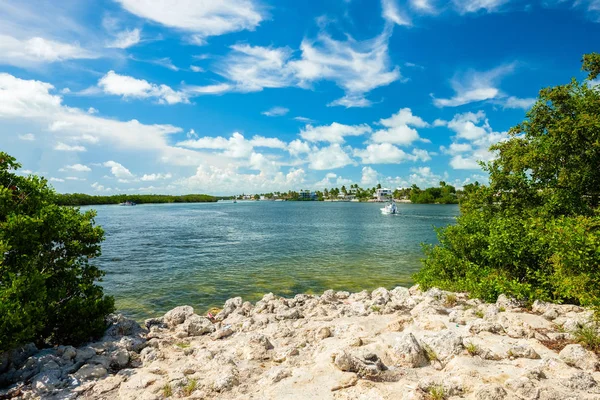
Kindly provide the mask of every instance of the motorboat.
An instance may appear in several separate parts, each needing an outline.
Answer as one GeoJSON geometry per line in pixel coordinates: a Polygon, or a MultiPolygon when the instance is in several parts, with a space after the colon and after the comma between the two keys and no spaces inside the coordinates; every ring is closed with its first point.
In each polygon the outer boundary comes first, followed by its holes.
{"type": "Polygon", "coordinates": [[[135,202],[129,201],[125,201],[125,202],[118,204],[121,206],[135,206],[136,204],[135,202]]]}
{"type": "Polygon", "coordinates": [[[384,207],[380,209],[382,214],[388,215],[389,214],[398,214],[398,209],[396,204],[395,201],[392,200],[391,202],[384,207]]]}

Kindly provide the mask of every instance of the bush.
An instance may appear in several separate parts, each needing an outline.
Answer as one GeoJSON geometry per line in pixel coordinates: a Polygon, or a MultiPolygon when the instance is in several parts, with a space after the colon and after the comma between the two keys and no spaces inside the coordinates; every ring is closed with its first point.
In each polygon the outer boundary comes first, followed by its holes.
{"type": "Polygon", "coordinates": [[[94,211],[81,213],[75,208],[55,205],[55,193],[47,184],[46,180],[35,176],[24,177],[13,172],[21,166],[12,157],[0,151],[0,351],[10,349],[25,343],[33,341],[40,345],[64,343],[77,344],[101,334],[105,328],[105,316],[114,310],[114,302],[112,298],[103,295],[102,288],[94,284],[102,278],[103,272],[89,264],[89,260],[100,255],[100,244],[103,239],[103,229],[94,225],[94,211]]]}
{"type": "Polygon", "coordinates": [[[461,204],[461,213],[456,225],[438,230],[439,246],[425,246],[424,266],[414,279],[425,288],[436,286],[447,290],[464,291],[487,301],[494,301],[502,293],[531,301],[536,299],[600,307],[600,168],[600,89],[588,84],[600,70],[600,54],[584,55],[584,68],[591,73],[582,84],[573,79],[569,84],[541,90],[539,99],[527,114],[527,120],[510,130],[510,140],[491,146],[498,158],[483,166],[490,174],[490,186],[474,186],[465,191],[461,204]]]}

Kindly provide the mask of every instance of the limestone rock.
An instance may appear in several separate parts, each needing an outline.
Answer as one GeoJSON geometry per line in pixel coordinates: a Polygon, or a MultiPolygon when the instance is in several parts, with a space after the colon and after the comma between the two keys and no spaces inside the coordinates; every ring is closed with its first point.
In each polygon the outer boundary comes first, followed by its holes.
{"type": "Polygon", "coordinates": [[[165,322],[168,326],[172,328],[183,323],[190,316],[194,314],[194,309],[190,306],[179,306],[169,311],[165,314],[163,318],[165,322]]]}
{"type": "Polygon", "coordinates": [[[429,349],[434,352],[438,360],[443,362],[456,355],[460,354],[463,350],[463,337],[457,333],[449,330],[446,330],[436,334],[424,335],[421,340],[429,349]]]}
{"type": "Polygon", "coordinates": [[[507,393],[505,389],[501,386],[497,384],[489,384],[491,385],[486,385],[475,392],[474,397],[477,400],[502,400],[507,397],[507,393]]]}
{"type": "Polygon", "coordinates": [[[352,372],[356,373],[360,376],[375,376],[385,369],[384,365],[377,355],[373,353],[363,353],[359,354],[347,351],[343,351],[343,352],[336,354],[333,361],[335,366],[341,370],[347,372],[352,372]]]}
{"type": "Polygon", "coordinates": [[[76,378],[83,381],[87,380],[103,378],[107,375],[107,369],[103,366],[99,364],[84,364],[74,375],[76,378]]]}
{"type": "Polygon", "coordinates": [[[585,370],[591,371],[595,371],[600,365],[598,358],[595,353],[587,350],[578,344],[570,344],[565,347],[559,354],[560,359],[561,359],[566,363],[571,366],[585,370]]]}
{"type": "Polygon", "coordinates": [[[412,333],[405,333],[403,332],[398,335],[392,343],[391,348],[388,352],[388,356],[392,362],[396,365],[411,367],[412,368],[425,366],[428,361],[424,350],[412,333]]]}

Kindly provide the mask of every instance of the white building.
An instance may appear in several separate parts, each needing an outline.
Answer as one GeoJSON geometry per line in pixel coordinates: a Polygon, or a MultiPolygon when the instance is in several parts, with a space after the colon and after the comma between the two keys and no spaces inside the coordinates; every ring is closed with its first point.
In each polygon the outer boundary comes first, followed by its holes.
{"type": "Polygon", "coordinates": [[[391,189],[385,188],[379,188],[381,189],[377,189],[374,197],[375,197],[377,201],[386,201],[393,196],[393,192],[391,189]]]}

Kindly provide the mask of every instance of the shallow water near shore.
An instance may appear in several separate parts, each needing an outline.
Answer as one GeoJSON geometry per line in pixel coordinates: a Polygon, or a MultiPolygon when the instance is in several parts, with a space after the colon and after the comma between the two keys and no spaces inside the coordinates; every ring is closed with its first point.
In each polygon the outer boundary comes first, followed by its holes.
{"type": "Polygon", "coordinates": [[[96,222],[104,228],[106,237],[101,256],[95,263],[107,272],[102,283],[107,294],[114,295],[118,311],[138,320],[159,315],[178,305],[192,305],[200,314],[212,306],[220,306],[229,297],[242,296],[244,300],[257,301],[267,291],[288,297],[298,293],[320,293],[327,289],[355,291],[412,284],[411,275],[420,268],[421,243],[437,243],[434,227],[452,224],[459,211],[456,205],[425,205],[399,204],[400,216],[380,215],[382,204],[330,202],[222,202],[215,203],[138,205],[134,207],[106,206],[82,207],[97,209],[96,222]]]}

